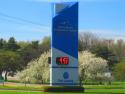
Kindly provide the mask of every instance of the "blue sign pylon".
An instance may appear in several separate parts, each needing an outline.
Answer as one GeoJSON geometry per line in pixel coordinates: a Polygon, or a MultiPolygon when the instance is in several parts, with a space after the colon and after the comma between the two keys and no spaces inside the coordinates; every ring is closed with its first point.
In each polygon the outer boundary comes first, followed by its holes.
{"type": "Polygon", "coordinates": [[[79,85],[78,68],[78,2],[66,2],[64,3],[54,3],[53,6],[53,11],[52,28],[52,35],[51,42],[52,40],[51,58],[52,58],[51,61],[52,62],[50,66],[50,85],[53,86],[53,85],[60,86],[75,86],[79,85]]]}

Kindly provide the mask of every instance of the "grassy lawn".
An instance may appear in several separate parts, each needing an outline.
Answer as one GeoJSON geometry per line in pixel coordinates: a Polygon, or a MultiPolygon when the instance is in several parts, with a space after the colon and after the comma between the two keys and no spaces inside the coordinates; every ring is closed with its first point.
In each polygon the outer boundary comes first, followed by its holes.
{"type": "Polygon", "coordinates": [[[23,90],[36,91],[41,91],[42,89],[42,87],[40,86],[25,86],[27,87],[23,86],[8,86],[4,85],[6,86],[0,86],[0,90],[23,90]]]}
{"type": "MultiPolygon", "coordinates": [[[[42,94],[41,92],[23,92],[23,91],[0,91],[0,94],[42,94]]],[[[43,94],[44,94],[44,93],[43,94]]]]}
{"type": "MultiPolygon", "coordinates": [[[[125,94],[125,84],[119,85],[119,84],[117,85],[87,85],[83,86],[85,87],[85,92],[84,94],[125,94]]],[[[0,94],[65,94],[63,93],[49,93],[41,92],[42,88],[43,87],[37,86],[31,86],[27,87],[21,86],[0,86],[0,91],[1,89],[0,94]],[[7,91],[9,90],[18,90],[16,91],[7,91]],[[33,92],[36,91],[38,92],[33,92]]],[[[82,94],[84,93],[64,93],[67,94],[82,94]]]]}
{"type": "Polygon", "coordinates": [[[85,94],[125,94],[125,90],[123,89],[95,89],[91,90],[86,90],[85,94]]]}
{"type": "MultiPolygon", "coordinates": [[[[125,94],[125,90],[121,89],[116,89],[118,90],[114,89],[108,89],[110,90],[104,89],[94,89],[92,90],[86,90],[86,92],[84,94],[125,94]]],[[[28,92],[22,91],[0,91],[0,94],[65,94],[63,93],[51,93],[37,92],[32,92],[28,91],[30,92],[26,91],[28,92]]],[[[67,94],[82,94],[84,93],[64,93],[67,94]]]]}

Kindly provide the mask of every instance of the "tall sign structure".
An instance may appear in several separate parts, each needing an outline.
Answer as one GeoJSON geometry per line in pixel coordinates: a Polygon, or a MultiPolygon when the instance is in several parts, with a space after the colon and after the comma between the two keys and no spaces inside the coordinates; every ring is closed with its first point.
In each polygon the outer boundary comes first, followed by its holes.
{"type": "Polygon", "coordinates": [[[54,3],[53,6],[53,11],[52,28],[52,43],[51,58],[52,56],[51,62],[52,62],[50,66],[50,84],[51,86],[55,85],[60,86],[76,86],[79,84],[78,69],[78,2],[65,2],[63,3],[54,3]]]}

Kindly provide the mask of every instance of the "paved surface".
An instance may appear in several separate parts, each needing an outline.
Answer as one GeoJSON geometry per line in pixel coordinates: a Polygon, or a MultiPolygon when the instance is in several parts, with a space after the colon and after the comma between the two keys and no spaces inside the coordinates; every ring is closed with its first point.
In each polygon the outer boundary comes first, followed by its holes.
{"type": "MultiPolygon", "coordinates": [[[[28,84],[20,83],[8,82],[4,82],[4,85],[7,86],[38,86],[38,87],[42,86],[46,86],[48,85],[42,84],[28,84]]],[[[1,82],[0,85],[3,85],[1,82]]]]}
{"type": "Polygon", "coordinates": [[[11,90],[5,89],[1,90],[0,88],[0,91],[11,91],[24,92],[40,92],[42,91],[38,91],[28,90],[11,90]]]}

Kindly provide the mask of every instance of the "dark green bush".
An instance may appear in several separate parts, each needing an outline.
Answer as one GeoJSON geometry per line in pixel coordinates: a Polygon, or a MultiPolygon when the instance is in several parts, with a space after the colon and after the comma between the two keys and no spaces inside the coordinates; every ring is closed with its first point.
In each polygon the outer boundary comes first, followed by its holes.
{"type": "Polygon", "coordinates": [[[79,86],[44,86],[43,89],[44,92],[84,92],[84,88],[79,86]]]}

